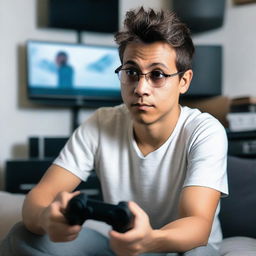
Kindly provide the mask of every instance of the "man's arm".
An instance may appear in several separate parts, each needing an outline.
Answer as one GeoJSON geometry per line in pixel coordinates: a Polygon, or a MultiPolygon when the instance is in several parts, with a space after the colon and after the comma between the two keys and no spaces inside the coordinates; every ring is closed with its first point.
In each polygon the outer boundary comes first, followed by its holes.
{"type": "MultiPolygon", "coordinates": [[[[79,184],[81,180],[73,174],[63,168],[56,165],[51,165],[44,175],[41,180],[27,195],[23,205],[23,212],[22,210],[24,224],[30,231],[34,233],[39,234],[49,233],[49,229],[52,228],[54,223],[58,224],[56,228],[68,228],[68,224],[67,226],[65,220],[62,210],[66,208],[67,202],[77,193],[68,193],[73,191],[79,184]]],[[[54,237],[53,237],[53,240],[59,239],[54,237]]],[[[68,238],[64,238],[65,241],[68,238]]]]}
{"type": "Polygon", "coordinates": [[[136,204],[132,202],[130,204],[130,208],[135,216],[135,228],[123,234],[113,231],[110,232],[110,238],[111,246],[118,256],[124,255],[128,256],[137,255],[138,253],[151,252],[184,252],[200,246],[206,245],[210,234],[215,213],[220,197],[220,192],[210,188],[195,186],[183,188],[180,200],[180,214],[179,219],[170,223],[159,229],[154,230],[151,228],[147,214],[136,204]]]}
{"type": "Polygon", "coordinates": [[[211,231],[213,221],[216,210],[220,197],[220,192],[216,190],[204,187],[192,186],[183,189],[181,196],[180,203],[180,219],[164,226],[161,230],[167,233],[167,237],[169,233],[168,240],[172,241],[172,244],[175,244],[177,251],[187,251],[193,248],[200,246],[207,245],[209,236],[211,231]]]}

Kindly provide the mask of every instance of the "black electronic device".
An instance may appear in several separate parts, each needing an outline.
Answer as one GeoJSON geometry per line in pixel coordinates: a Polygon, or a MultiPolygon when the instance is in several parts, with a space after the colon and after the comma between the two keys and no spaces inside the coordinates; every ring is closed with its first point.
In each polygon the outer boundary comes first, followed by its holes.
{"type": "Polygon", "coordinates": [[[121,202],[116,205],[112,204],[108,204],[101,201],[89,199],[83,192],[70,200],[68,204],[67,208],[65,212],[65,216],[67,220],[70,225],[82,225],[87,219],[91,219],[105,222],[113,227],[114,230],[123,233],[127,231],[133,227],[133,219],[134,217],[128,207],[128,202],[121,202]]]}
{"type": "Polygon", "coordinates": [[[32,158],[41,158],[39,159],[46,158],[54,158],[58,156],[61,150],[64,146],[68,139],[68,137],[29,137],[29,144],[28,142],[29,150],[29,157],[32,158]]]}
{"type": "MultiPolygon", "coordinates": [[[[21,193],[25,194],[29,192],[40,180],[48,168],[52,163],[52,158],[46,158],[42,159],[30,158],[32,159],[12,160],[7,160],[5,168],[5,191],[12,193],[21,193]]],[[[91,198],[98,200],[102,200],[102,195],[100,182],[95,172],[93,170],[90,175],[86,181],[80,183],[76,189],[81,191],[91,198]]]]}
{"type": "Polygon", "coordinates": [[[69,138],[63,137],[56,138],[52,137],[45,137],[44,140],[44,157],[48,158],[52,157],[56,157],[60,154],[59,153],[66,143],[68,139],[69,138]]]}
{"type": "Polygon", "coordinates": [[[233,132],[228,130],[227,130],[228,144],[228,154],[232,156],[235,156],[245,158],[255,158],[256,156],[256,131],[233,132]]]}
{"type": "Polygon", "coordinates": [[[118,31],[119,17],[119,0],[55,0],[49,0],[48,5],[49,20],[48,23],[49,27],[67,29],[73,29],[79,31],[88,31],[99,32],[112,33],[118,31]]]}
{"type": "Polygon", "coordinates": [[[218,45],[196,45],[195,48],[195,53],[192,64],[193,73],[193,77],[189,89],[186,93],[181,96],[185,98],[206,97],[210,97],[217,96],[222,94],[222,46],[218,45]]]}
{"type": "Polygon", "coordinates": [[[31,137],[29,138],[28,149],[29,157],[32,158],[36,158],[43,157],[42,153],[40,149],[40,138],[38,137],[31,137]]]}
{"type": "Polygon", "coordinates": [[[27,92],[29,99],[39,103],[55,105],[70,106],[79,106],[96,107],[110,105],[116,105],[122,102],[120,90],[120,82],[114,71],[120,65],[120,61],[117,47],[112,46],[92,45],[65,43],[38,41],[29,40],[26,45],[27,67],[27,92]]]}
{"type": "Polygon", "coordinates": [[[5,190],[12,193],[24,193],[24,194],[28,192],[38,183],[45,172],[52,163],[52,160],[46,159],[39,160],[37,159],[29,159],[27,160],[24,159],[20,160],[9,160],[6,162],[5,177],[5,190]]]}
{"type": "Polygon", "coordinates": [[[225,6],[226,1],[222,0],[188,0],[190,1],[184,0],[173,0],[173,7],[175,11],[181,19],[182,21],[186,23],[193,33],[201,32],[221,27],[223,25],[225,6]]]}

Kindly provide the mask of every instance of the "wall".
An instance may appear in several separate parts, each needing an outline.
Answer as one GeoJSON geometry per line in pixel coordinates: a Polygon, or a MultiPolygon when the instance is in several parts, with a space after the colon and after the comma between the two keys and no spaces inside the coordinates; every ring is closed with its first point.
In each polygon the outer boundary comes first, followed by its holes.
{"type": "MultiPolygon", "coordinates": [[[[29,136],[68,136],[71,128],[71,113],[68,109],[44,107],[39,107],[30,103],[26,98],[25,53],[24,45],[27,39],[47,40],[69,42],[76,42],[76,34],[71,31],[41,28],[37,27],[42,15],[41,9],[45,0],[0,0],[0,33],[1,37],[0,44],[0,86],[1,90],[0,101],[0,189],[3,184],[3,177],[5,161],[12,158],[23,158],[27,157],[27,141],[29,136]]],[[[233,6],[231,0],[228,0],[225,21],[225,25],[221,28],[194,36],[194,41],[199,44],[222,44],[224,47],[224,76],[223,91],[226,96],[234,96],[244,94],[249,94],[256,95],[256,87],[254,83],[256,75],[254,68],[256,56],[256,35],[253,31],[254,24],[256,24],[256,4],[250,4],[237,7],[233,6]]],[[[162,8],[170,8],[171,0],[129,0],[131,1],[120,0],[120,25],[126,10],[143,4],[145,7],[162,8]]],[[[103,35],[91,33],[83,33],[83,39],[85,43],[93,43],[114,44],[112,35],[103,35]]],[[[94,110],[83,110],[80,117],[81,120],[86,118],[94,110]]]]}
{"type": "Polygon", "coordinates": [[[224,25],[222,28],[200,34],[193,37],[195,44],[222,44],[224,49],[223,64],[223,70],[224,74],[223,79],[223,94],[232,97],[244,95],[252,95],[256,96],[256,85],[255,87],[256,75],[255,69],[256,61],[256,34],[254,28],[256,24],[256,3],[240,5],[234,5],[232,0],[227,1],[224,25]]]}

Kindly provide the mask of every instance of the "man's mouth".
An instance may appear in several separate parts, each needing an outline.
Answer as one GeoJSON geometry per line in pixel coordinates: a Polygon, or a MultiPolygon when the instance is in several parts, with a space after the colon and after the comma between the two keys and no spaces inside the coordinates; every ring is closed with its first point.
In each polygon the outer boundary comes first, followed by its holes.
{"type": "Polygon", "coordinates": [[[139,110],[147,110],[154,107],[152,104],[142,103],[134,103],[132,104],[131,105],[131,106],[138,109],[139,110]]]}

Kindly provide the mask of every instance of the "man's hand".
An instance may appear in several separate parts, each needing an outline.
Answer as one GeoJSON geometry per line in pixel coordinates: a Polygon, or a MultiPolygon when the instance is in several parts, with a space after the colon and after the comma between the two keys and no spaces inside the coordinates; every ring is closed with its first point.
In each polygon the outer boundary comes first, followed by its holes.
{"type": "Polygon", "coordinates": [[[79,225],[70,226],[67,222],[63,214],[65,210],[70,199],[75,196],[79,194],[79,192],[67,193],[69,192],[62,192],[57,195],[55,199],[42,213],[40,217],[40,224],[41,226],[45,231],[53,242],[65,242],[74,240],[78,235],[82,227],[79,225]]]}
{"type": "Polygon", "coordinates": [[[134,228],[125,233],[120,233],[113,230],[109,232],[110,238],[110,245],[113,251],[119,256],[135,256],[140,254],[146,252],[151,242],[152,228],[150,224],[148,215],[134,202],[129,202],[128,206],[131,211],[135,216],[134,221],[134,228]]]}

